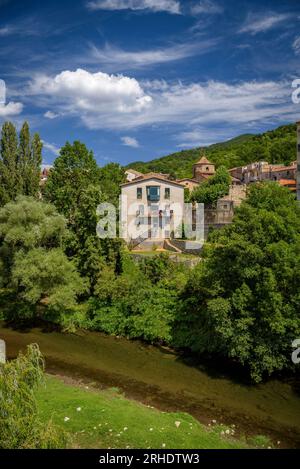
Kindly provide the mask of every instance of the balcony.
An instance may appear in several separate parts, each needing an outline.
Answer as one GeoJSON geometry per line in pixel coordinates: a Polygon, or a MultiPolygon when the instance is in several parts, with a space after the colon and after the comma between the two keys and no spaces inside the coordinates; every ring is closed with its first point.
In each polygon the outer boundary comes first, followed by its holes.
{"type": "Polygon", "coordinates": [[[158,202],[160,199],[160,187],[158,186],[148,186],[147,189],[147,200],[151,202],[158,202]]]}

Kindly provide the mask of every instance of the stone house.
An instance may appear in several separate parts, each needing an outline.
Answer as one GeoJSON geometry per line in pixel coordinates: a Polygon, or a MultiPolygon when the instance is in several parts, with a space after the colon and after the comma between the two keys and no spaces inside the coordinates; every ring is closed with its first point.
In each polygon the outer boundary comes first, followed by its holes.
{"type": "Polygon", "coordinates": [[[122,237],[128,242],[135,239],[154,239],[158,241],[169,237],[174,233],[181,229],[183,219],[184,207],[184,186],[176,181],[171,181],[161,174],[149,173],[140,176],[132,180],[121,185],[121,215],[122,237]]]}

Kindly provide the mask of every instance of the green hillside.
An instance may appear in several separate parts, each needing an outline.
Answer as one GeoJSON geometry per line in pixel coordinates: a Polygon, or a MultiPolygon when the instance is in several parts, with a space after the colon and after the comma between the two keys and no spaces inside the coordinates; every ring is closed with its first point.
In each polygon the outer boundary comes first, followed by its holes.
{"type": "MultiPolygon", "coordinates": [[[[247,164],[256,161],[267,161],[271,163],[281,163],[288,164],[296,159],[296,124],[289,124],[278,128],[258,135],[244,134],[228,141],[211,145],[205,148],[205,153],[208,159],[215,163],[217,167],[223,165],[229,168],[247,164]]],[[[157,172],[168,173],[178,178],[188,177],[192,177],[192,166],[199,158],[205,147],[185,150],[147,162],[137,161],[127,166],[143,173],[154,171],[157,172]]]]}

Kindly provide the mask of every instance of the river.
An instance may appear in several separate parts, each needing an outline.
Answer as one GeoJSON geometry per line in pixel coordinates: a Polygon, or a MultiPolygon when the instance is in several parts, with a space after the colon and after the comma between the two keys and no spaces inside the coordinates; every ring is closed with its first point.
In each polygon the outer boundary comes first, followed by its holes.
{"type": "Polygon", "coordinates": [[[81,331],[75,334],[66,334],[55,331],[47,331],[37,328],[22,332],[7,328],[0,324],[0,338],[6,341],[8,358],[13,358],[30,343],[38,343],[46,361],[46,368],[48,373],[70,377],[75,380],[101,388],[108,387],[117,387],[128,397],[166,411],[186,411],[203,423],[207,423],[213,419],[220,423],[235,424],[240,434],[262,434],[270,436],[274,442],[280,441],[280,447],[300,447],[300,387],[296,380],[285,382],[271,380],[263,384],[251,386],[239,382],[220,370],[213,369],[204,364],[196,366],[189,365],[183,358],[169,350],[124,339],[107,336],[101,333],[81,331]]]}

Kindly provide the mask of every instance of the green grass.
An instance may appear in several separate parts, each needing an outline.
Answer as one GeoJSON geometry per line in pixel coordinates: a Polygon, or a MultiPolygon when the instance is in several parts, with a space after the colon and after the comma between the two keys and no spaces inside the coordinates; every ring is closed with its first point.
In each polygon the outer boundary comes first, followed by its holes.
{"type": "Polygon", "coordinates": [[[130,400],[125,398],[114,389],[99,391],[82,387],[66,384],[57,378],[47,376],[46,385],[39,390],[37,395],[40,417],[45,422],[52,418],[55,423],[67,431],[70,437],[69,447],[82,448],[146,448],[209,449],[246,448],[246,443],[233,438],[231,429],[212,424],[210,427],[206,427],[186,413],[165,413],[130,400]],[[65,416],[70,419],[65,421],[65,416]],[[231,433],[226,435],[226,430],[231,433]]]}

